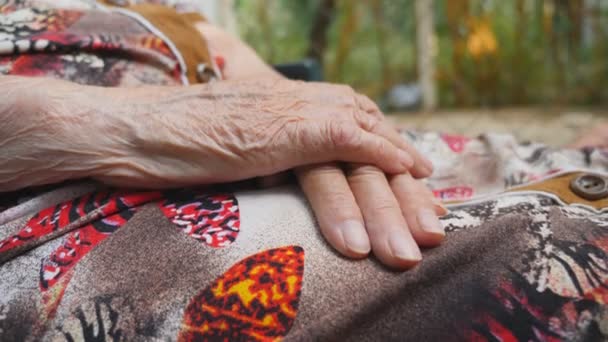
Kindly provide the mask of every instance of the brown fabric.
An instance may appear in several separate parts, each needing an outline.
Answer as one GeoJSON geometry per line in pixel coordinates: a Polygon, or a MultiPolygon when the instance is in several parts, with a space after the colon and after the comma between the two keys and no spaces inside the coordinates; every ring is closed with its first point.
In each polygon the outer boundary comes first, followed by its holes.
{"type": "Polygon", "coordinates": [[[574,193],[570,188],[570,182],[583,173],[581,171],[572,173],[545,180],[541,182],[515,188],[509,191],[541,191],[551,193],[559,197],[563,201],[568,204],[572,204],[576,203],[588,205],[598,209],[604,208],[608,206],[608,198],[606,198],[594,201],[590,201],[583,198],[574,193]]]}
{"type": "Polygon", "coordinates": [[[199,13],[191,12],[187,13],[180,13],[180,16],[186,21],[194,25],[195,24],[201,22],[206,22],[207,20],[204,16],[199,13]]]}
{"type": "MultiPolygon", "coordinates": [[[[211,58],[204,38],[194,26],[197,22],[207,21],[200,13],[178,13],[172,8],[166,6],[153,4],[137,4],[132,6],[123,6],[126,8],[140,14],[170,39],[182,55],[187,67],[187,78],[190,83],[200,83],[196,72],[198,64],[203,63],[211,65],[211,58]]],[[[116,6],[116,4],[107,0],[102,0],[99,2],[109,6],[116,6]]]]}
{"type": "Polygon", "coordinates": [[[174,9],[160,5],[146,4],[139,4],[128,8],[142,15],[170,39],[181,53],[187,66],[187,77],[190,83],[199,83],[197,76],[196,67],[198,64],[203,63],[210,65],[211,58],[205,41],[203,37],[195,28],[194,23],[195,22],[204,20],[202,16],[192,13],[185,15],[177,13],[174,9]]]}

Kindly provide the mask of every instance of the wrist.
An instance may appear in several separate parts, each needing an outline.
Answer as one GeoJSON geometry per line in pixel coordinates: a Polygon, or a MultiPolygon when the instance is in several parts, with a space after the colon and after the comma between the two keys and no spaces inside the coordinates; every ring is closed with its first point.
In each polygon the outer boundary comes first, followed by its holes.
{"type": "Polygon", "coordinates": [[[0,191],[17,189],[37,185],[60,182],[69,179],[87,177],[96,163],[92,160],[97,152],[91,148],[90,139],[83,140],[83,136],[90,135],[95,129],[86,117],[78,115],[89,110],[74,98],[76,93],[86,92],[85,87],[65,82],[42,78],[8,77],[1,80],[0,87],[6,89],[0,110],[3,123],[0,127],[0,134],[6,138],[0,145],[0,164],[5,172],[0,178],[0,191]]]}
{"type": "MultiPolygon", "coordinates": [[[[192,148],[192,134],[185,133],[191,129],[182,114],[191,111],[193,115],[200,114],[200,108],[209,108],[205,100],[197,101],[191,100],[201,93],[201,89],[193,87],[143,87],[125,90],[116,88],[92,88],[87,95],[79,98],[82,103],[81,108],[89,108],[81,115],[90,117],[85,120],[91,135],[83,136],[79,139],[86,142],[86,151],[93,151],[86,156],[90,166],[87,176],[113,183],[128,184],[135,186],[150,186],[154,183],[162,184],[168,176],[163,171],[167,164],[173,164],[187,150],[192,148]],[[95,101],[83,100],[94,97],[95,101]]],[[[199,115],[200,121],[205,120],[199,115]]]]}
{"type": "Polygon", "coordinates": [[[63,179],[94,177],[105,169],[112,166],[123,156],[129,154],[128,147],[128,118],[124,115],[128,110],[121,105],[125,102],[122,95],[110,88],[86,86],[60,81],[51,85],[46,84],[40,97],[42,106],[40,110],[47,130],[47,144],[43,148],[47,149],[48,155],[61,161],[55,170],[63,179]]]}

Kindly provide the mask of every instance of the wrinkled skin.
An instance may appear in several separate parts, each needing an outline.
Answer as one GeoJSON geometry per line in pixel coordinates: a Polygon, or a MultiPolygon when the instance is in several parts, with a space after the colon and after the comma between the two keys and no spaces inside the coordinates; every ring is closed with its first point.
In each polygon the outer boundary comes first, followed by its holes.
{"type": "Polygon", "coordinates": [[[316,84],[291,81],[282,79],[218,82],[192,87],[144,87],[130,90],[84,86],[54,80],[38,81],[16,77],[3,77],[3,84],[9,89],[19,89],[19,82],[29,83],[26,88],[28,103],[21,102],[3,111],[2,136],[7,138],[0,142],[2,171],[1,188],[7,190],[74,176],[93,177],[113,185],[159,188],[233,181],[271,174],[305,164],[338,160],[356,162],[370,162],[390,173],[403,172],[424,160],[392,130],[374,116],[354,91],[348,87],[320,83],[316,84]],[[18,137],[11,136],[15,131],[20,133],[18,137]]]}
{"type": "MultiPolygon", "coordinates": [[[[425,177],[431,174],[432,166],[421,161],[415,164],[426,167],[417,167],[406,173],[388,175],[378,168],[370,164],[355,163],[345,166],[346,174],[337,163],[326,163],[306,166],[295,169],[298,180],[314,211],[322,233],[328,242],[343,255],[353,258],[364,258],[373,250],[374,255],[389,267],[397,269],[407,269],[417,264],[422,258],[419,247],[431,247],[439,245],[445,236],[443,228],[437,217],[448,212],[422,182],[413,177],[425,177]]],[[[252,49],[238,39],[209,24],[201,23],[197,26],[206,39],[212,54],[223,56],[225,60],[224,76],[228,79],[247,79],[273,76],[277,76],[276,72],[262,61],[252,49]]],[[[370,104],[373,113],[380,121],[385,121],[383,115],[375,105],[370,104]]]]}

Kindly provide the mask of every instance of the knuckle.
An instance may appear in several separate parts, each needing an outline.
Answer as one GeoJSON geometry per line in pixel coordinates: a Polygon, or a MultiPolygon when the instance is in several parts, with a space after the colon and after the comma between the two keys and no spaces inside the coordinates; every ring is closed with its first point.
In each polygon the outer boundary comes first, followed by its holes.
{"type": "Polygon", "coordinates": [[[339,149],[349,148],[356,148],[360,146],[361,140],[361,135],[359,130],[357,126],[345,122],[335,121],[330,121],[328,130],[329,132],[329,137],[335,147],[339,149]]]}
{"type": "Polygon", "coordinates": [[[352,87],[348,85],[344,85],[345,89],[345,91],[349,93],[349,94],[353,96],[357,93],[356,92],[352,87]]]}
{"type": "Polygon", "coordinates": [[[389,145],[383,140],[379,138],[377,138],[376,140],[375,138],[374,148],[374,152],[379,158],[384,159],[388,157],[389,155],[389,145]]]}
{"type": "Polygon", "coordinates": [[[376,167],[372,165],[361,165],[353,167],[348,170],[347,178],[349,183],[358,188],[369,188],[370,184],[377,185],[382,185],[382,183],[387,183],[386,177],[383,171],[376,167]]]}
{"type": "Polygon", "coordinates": [[[370,107],[374,108],[378,108],[376,104],[372,99],[365,95],[361,94],[359,96],[370,105],[370,107]]]}
{"type": "Polygon", "coordinates": [[[338,85],[334,85],[337,97],[342,105],[350,108],[354,108],[358,107],[357,105],[356,94],[352,87],[346,85],[340,84],[338,85]]]}
{"type": "Polygon", "coordinates": [[[361,218],[360,210],[349,187],[345,186],[346,187],[335,187],[329,191],[325,191],[322,195],[322,205],[323,209],[319,210],[326,221],[335,222],[339,222],[347,220],[357,220],[361,218]]]}
{"type": "Polygon", "coordinates": [[[371,204],[370,209],[378,215],[391,217],[396,213],[400,213],[401,210],[397,202],[392,198],[388,196],[378,196],[371,201],[372,205],[371,204]]]}
{"type": "Polygon", "coordinates": [[[356,96],[360,106],[364,109],[372,109],[376,108],[376,106],[374,102],[368,97],[366,95],[360,94],[357,93],[356,96]]]}
{"type": "Polygon", "coordinates": [[[374,131],[378,128],[381,123],[380,118],[378,117],[365,114],[365,115],[362,116],[361,120],[362,128],[368,131],[374,131]]]}
{"type": "Polygon", "coordinates": [[[358,208],[354,201],[353,196],[349,189],[343,189],[341,190],[333,190],[327,193],[326,196],[327,203],[326,204],[332,215],[339,216],[342,218],[350,218],[354,216],[355,210],[358,210],[358,208]]]}
{"type": "Polygon", "coordinates": [[[350,95],[354,94],[354,91],[352,87],[348,85],[344,84],[337,84],[333,85],[336,89],[344,95],[350,95]]]}
{"type": "Polygon", "coordinates": [[[311,166],[311,174],[315,177],[320,178],[322,177],[328,179],[331,177],[332,181],[335,177],[344,175],[338,164],[332,162],[328,163],[316,164],[311,166]]]}
{"type": "Polygon", "coordinates": [[[361,166],[356,166],[350,169],[349,178],[355,181],[367,181],[371,178],[381,177],[385,177],[383,172],[375,166],[367,165],[359,165],[361,166]]]}

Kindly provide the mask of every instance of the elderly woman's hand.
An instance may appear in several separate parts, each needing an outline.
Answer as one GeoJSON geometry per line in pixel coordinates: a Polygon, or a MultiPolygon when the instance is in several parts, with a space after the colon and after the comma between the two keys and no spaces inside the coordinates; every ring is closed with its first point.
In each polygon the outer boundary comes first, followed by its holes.
{"type": "MultiPolygon", "coordinates": [[[[300,167],[295,170],[298,180],[313,209],[322,233],[328,242],[343,255],[354,258],[366,257],[371,251],[385,264],[393,268],[404,269],[412,267],[422,259],[419,246],[432,247],[441,243],[445,234],[438,217],[448,212],[422,182],[413,178],[430,176],[432,169],[430,163],[420,162],[425,168],[414,168],[412,172],[395,175],[387,175],[379,169],[371,165],[325,163],[300,167]]],[[[275,71],[262,61],[256,53],[239,39],[208,23],[198,23],[197,27],[206,39],[212,54],[222,56],[225,60],[224,77],[231,79],[246,79],[270,77],[280,77],[275,71]]],[[[372,102],[365,100],[369,112],[383,122],[383,114],[372,102]]]]}
{"type": "MultiPolygon", "coordinates": [[[[405,269],[416,265],[422,258],[419,247],[432,247],[440,244],[445,236],[444,229],[437,216],[445,215],[447,211],[422,182],[413,178],[430,176],[432,172],[432,165],[427,160],[421,160],[417,163],[425,167],[412,169],[412,173],[388,175],[375,166],[356,163],[347,164],[342,168],[335,163],[300,167],[296,171],[299,182],[315,213],[321,230],[328,242],[342,254],[354,258],[366,257],[372,249],[375,256],[388,266],[398,269],[405,269]]],[[[373,112],[380,121],[384,122],[384,116],[374,104],[369,104],[370,108],[374,108],[373,112]]]]}
{"type": "Polygon", "coordinates": [[[19,132],[19,140],[7,138],[2,141],[0,161],[5,166],[0,174],[0,190],[7,190],[80,176],[96,178],[113,185],[136,187],[159,188],[233,181],[271,174],[298,166],[335,160],[370,163],[389,173],[400,173],[412,169],[426,170],[429,164],[378,118],[368,99],[355,93],[350,87],[319,83],[313,84],[279,79],[243,81],[226,81],[191,87],[148,87],[128,89],[88,87],[54,80],[35,81],[10,77],[2,82],[14,82],[4,89],[11,89],[14,96],[6,100],[23,101],[3,110],[2,137],[19,132]],[[30,83],[21,85],[22,93],[18,94],[19,82],[30,83]]]}
{"type": "Polygon", "coordinates": [[[381,121],[370,107],[371,100],[355,93],[350,87],[318,83],[307,83],[276,79],[271,80],[227,81],[184,89],[159,89],[158,97],[144,94],[142,99],[135,95],[124,100],[133,111],[124,112],[117,122],[126,129],[123,138],[128,137],[128,148],[116,161],[95,176],[109,183],[120,185],[140,185],[159,187],[193,184],[202,184],[232,181],[270,174],[298,166],[334,160],[371,163],[388,173],[399,173],[412,169],[416,172],[428,172],[429,163],[381,121]]]}

